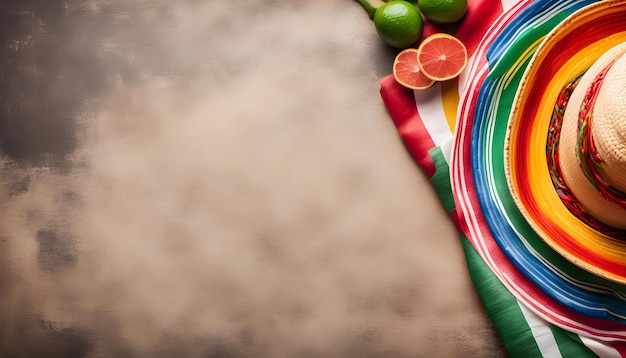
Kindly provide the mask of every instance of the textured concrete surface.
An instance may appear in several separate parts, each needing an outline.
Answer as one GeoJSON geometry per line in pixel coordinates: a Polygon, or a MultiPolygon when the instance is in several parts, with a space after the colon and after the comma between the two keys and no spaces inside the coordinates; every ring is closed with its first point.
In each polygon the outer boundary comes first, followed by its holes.
{"type": "Polygon", "coordinates": [[[428,181],[406,152],[380,99],[378,81],[389,73],[395,52],[378,40],[371,21],[355,1],[318,1],[268,0],[214,1],[41,0],[0,2],[0,356],[200,356],[223,357],[501,357],[504,352],[471,284],[457,235],[428,181]]]}

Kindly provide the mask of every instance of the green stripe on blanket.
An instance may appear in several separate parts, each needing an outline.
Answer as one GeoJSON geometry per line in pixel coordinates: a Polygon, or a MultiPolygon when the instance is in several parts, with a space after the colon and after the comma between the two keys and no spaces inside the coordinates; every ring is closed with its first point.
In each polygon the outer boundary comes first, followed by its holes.
{"type": "Polygon", "coordinates": [[[436,170],[434,174],[430,179],[434,186],[447,212],[451,213],[455,208],[454,196],[452,194],[449,166],[441,149],[441,147],[435,147],[427,151],[434,163],[436,170]]]}
{"type": "MultiPolygon", "coordinates": [[[[549,356],[576,357],[577,358],[596,357],[598,356],[585,346],[578,335],[542,321],[542,324],[550,328],[534,334],[528,322],[529,317],[525,316],[516,299],[499,280],[480,257],[465,235],[461,234],[461,238],[468,268],[474,284],[489,316],[502,340],[511,358],[527,358],[549,356]],[[542,351],[537,343],[537,339],[549,340],[555,342],[558,351],[548,352],[542,351]],[[553,336],[535,337],[536,334],[553,336]]],[[[430,179],[447,212],[450,213],[455,210],[455,205],[451,185],[449,167],[440,147],[435,147],[428,151],[435,165],[436,171],[430,179]]]]}
{"type": "MultiPolygon", "coordinates": [[[[485,307],[511,358],[519,357],[523,358],[540,357],[544,356],[537,344],[537,340],[545,337],[535,337],[516,299],[497,278],[485,263],[465,236],[461,234],[463,246],[470,275],[485,307]]],[[[550,329],[547,334],[551,333],[553,337],[546,337],[555,341],[562,357],[573,357],[580,358],[598,356],[585,346],[577,335],[566,331],[550,324],[550,329]]],[[[558,352],[549,355],[558,356],[558,352]]]]}

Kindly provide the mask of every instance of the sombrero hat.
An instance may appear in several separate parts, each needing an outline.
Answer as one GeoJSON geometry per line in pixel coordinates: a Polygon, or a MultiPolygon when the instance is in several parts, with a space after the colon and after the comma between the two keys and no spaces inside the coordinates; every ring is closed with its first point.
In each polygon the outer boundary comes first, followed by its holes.
{"type": "Polygon", "coordinates": [[[624,140],[620,138],[619,125],[625,123],[619,112],[625,98],[606,92],[617,89],[624,60],[619,60],[626,51],[626,18],[623,1],[606,1],[590,6],[563,22],[546,38],[536,52],[521,80],[511,115],[507,141],[506,172],[511,193],[522,214],[543,240],[566,259],[597,276],[620,283],[626,283],[626,202],[621,198],[625,186],[624,167],[624,140]],[[594,98],[595,106],[589,106],[589,98],[594,98]],[[604,84],[598,78],[602,75],[606,76],[604,84]]]}
{"type": "Polygon", "coordinates": [[[546,151],[550,122],[560,91],[598,60],[603,54],[626,40],[626,1],[538,1],[530,4],[520,11],[487,46],[485,57],[487,62],[474,64],[469,71],[470,80],[461,98],[451,170],[452,188],[464,231],[481,256],[513,295],[548,321],[572,331],[602,339],[626,340],[626,243],[593,229],[567,209],[559,197],[551,179],[546,151]],[[585,232],[573,232],[583,225],[585,232]]]}

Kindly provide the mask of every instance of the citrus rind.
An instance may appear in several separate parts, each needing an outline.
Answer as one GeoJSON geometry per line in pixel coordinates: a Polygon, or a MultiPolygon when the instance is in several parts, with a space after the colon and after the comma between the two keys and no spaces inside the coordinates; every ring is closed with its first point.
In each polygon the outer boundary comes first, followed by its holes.
{"type": "MultiPolygon", "coordinates": [[[[423,40],[417,50],[418,54],[418,60],[417,58],[418,65],[422,73],[427,77],[435,81],[446,81],[458,77],[466,67],[468,61],[467,50],[464,44],[454,36],[443,33],[436,33],[423,40]],[[433,41],[437,41],[441,39],[446,39],[453,46],[458,47],[458,52],[454,53],[456,60],[460,60],[458,66],[454,72],[442,76],[435,74],[430,71],[430,67],[433,67],[431,61],[434,61],[432,55],[430,59],[424,59],[424,49],[431,45],[433,41]]],[[[437,56],[440,56],[445,62],[445,53],[437,56]]]]}

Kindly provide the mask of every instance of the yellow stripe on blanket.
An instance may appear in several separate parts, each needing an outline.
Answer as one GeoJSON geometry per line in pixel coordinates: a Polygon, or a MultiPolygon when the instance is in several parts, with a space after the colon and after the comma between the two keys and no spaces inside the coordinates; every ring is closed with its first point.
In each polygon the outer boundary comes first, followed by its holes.
{"type": "Polygon", "coordinates": [[[458,106],[460,99],[459,93],[458,78],[455,78],[450,80],[442,82],[441,85],[441,97],[444,114],[446,118],[451,134],[454,132],[456,123],[458,106]]]}

